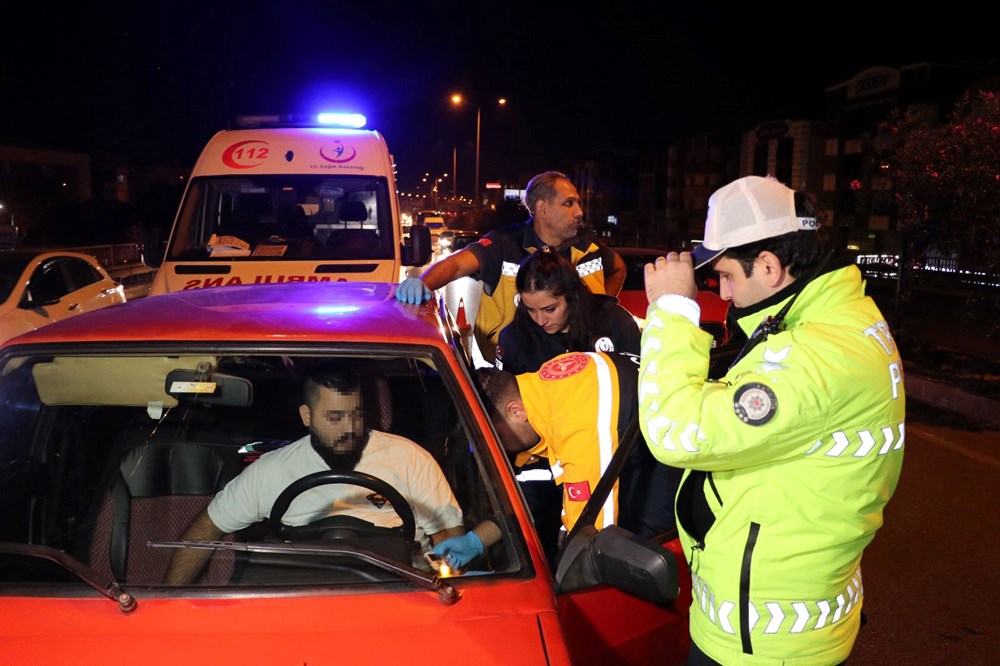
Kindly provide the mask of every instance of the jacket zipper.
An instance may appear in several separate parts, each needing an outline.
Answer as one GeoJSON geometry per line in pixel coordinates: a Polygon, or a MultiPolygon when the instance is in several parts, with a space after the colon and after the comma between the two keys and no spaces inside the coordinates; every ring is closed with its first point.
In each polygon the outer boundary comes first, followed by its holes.
{"type": "Polygon", "coordinates": [[[740,630],[743,652],[747,654],[753,654],[752,644],[750,636],[749,615],[748,611],[750,598],[750,578],[753,552],[756,544],[761,524],[751,521],[750,528],[744,550],[740,574],[739,598],[740,604],[740,630]]]}

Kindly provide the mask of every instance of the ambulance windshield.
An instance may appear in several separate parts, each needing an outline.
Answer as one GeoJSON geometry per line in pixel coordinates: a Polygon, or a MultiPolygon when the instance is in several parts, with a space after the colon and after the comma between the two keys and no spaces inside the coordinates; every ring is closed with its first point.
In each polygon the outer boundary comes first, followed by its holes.
{"type": "Polygon", "coordinates": [[[217,259],[232,261],[234,257],[268,260],[339,259],[393,259],[394,246],[389,187],[386,179],[367,176],[291,175],[249,176],[205,177],[194,179],[186,193],[167,253],[167,259],[201,261],[217,259]]]}

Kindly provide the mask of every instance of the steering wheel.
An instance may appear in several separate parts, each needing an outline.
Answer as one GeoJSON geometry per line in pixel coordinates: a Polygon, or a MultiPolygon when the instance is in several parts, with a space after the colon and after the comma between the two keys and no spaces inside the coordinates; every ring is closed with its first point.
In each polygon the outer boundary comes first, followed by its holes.
{"type": "Polygon", "coordinates": [[[415,540],[415,520],[412,508],[400,492],[383,480],[368,474],[354,471],[346,472],[326,470],[310,474],[295,481],[282,491],[273,504],[268,521],[268,534],[271,538],[281,540],[313,540],[345,533],[357,537],[396,535],[402,536],[409,544],[415,540]],[[364,487],[382,495],[391,503],[393,509],[403,522],[401,526],[392,528],[378,527],[367,521],[348,515],[325,517],[304,526],[291,526],[282,524],[281,520],[293,500],[304,492],[319,485],[348,484],[364,487]]]}

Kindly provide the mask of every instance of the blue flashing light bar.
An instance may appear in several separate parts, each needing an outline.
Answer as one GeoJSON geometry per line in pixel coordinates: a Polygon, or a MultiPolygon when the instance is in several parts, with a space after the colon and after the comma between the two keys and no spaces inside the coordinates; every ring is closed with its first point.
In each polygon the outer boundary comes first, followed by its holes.
{"type": "Polygon", "coordinates": [[[365,116],[361,114],[355,113],[330,112],[328,113],[320,113],[317,117],[318,121],[321,125],[360,129],[366,126],[367,120],[365,116]]]}
{"type": "Polygon", "coordinates": [[[365,116],[357,113],[337,112],[326,112],[315,115],[305,114],[242,115],[237,117],[237,123],[243,128],[284,127],[318,127],[337,128],[360,129],[365,127],[367,120],[365,116]]]}

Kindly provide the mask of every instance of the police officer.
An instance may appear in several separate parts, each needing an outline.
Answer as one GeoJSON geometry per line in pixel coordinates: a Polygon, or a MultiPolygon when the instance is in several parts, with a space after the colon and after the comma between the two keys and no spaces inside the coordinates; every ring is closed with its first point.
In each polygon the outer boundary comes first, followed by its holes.
{"type": "Polygon", "coordinates": [[[811,200],[771,178],[747,176],[722,187],[711,196],[703,244],[690,253],[670,253],[645,267],[646,292],[651,305],[643,335],[640,378],[640,424],[653,456],[669,465],[686,468],[676,502],[677,522],[692,574],[694,597],[690,612],[691,652],[687,664],[839,664],[848,658],[860,625],[863,591],[860,565],[863,551],[882,524],[884,507],[895,490],[903,459],[905,400],[900,356],[881,312],[865,293],[860,271],[853,263],[833,261],[818,239],[819,220],[811,200]],[[706,381],[712,337],[700,329],[693,269],[710,262],[720,279],[721,297],[732,301],[734,317],[749,340],[721,381],[706,381]]]}

